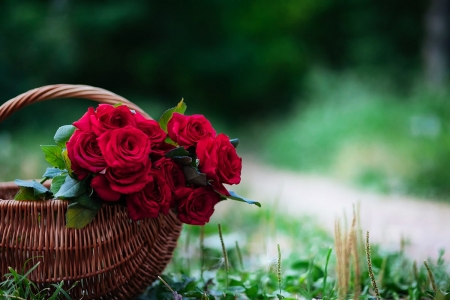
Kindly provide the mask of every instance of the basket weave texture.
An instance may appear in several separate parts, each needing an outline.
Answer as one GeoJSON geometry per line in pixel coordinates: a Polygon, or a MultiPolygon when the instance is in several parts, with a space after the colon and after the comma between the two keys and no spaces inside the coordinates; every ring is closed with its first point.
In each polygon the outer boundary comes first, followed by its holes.
{"type": "MultiPolygon", "coordinates": [[[[39,262],[39,266],[28,277],[40,288],[51,283],[59,283],[64,279],[64,288],[68,289],[78,280],[78,284],[69,292],[73,299],[132,299],[144,291],[162,272],[172,257],[182,227],[181,223],[173,212],[154,219],[146,219],[136,222],[129,219],[127,209],[121,206],[104,204],[94,220],[82,229],[65,228],[65,214],[68,202],[60,200],[38,201],[21,201],[11,200],[19,189],[13,182],[0,183],[0,274],[8,273],[8,266],[20,271],[28,259],[28,268],[39,262]]],[[[148,117],[140,108],[127,100],[108,91],[88,86],[66,85],[53,85],[32,90],[13,99],[0,106],[0,121],[22,107],[35,102],[57,98],[84,98],[111,104],[120,102],[148,117]]]]}

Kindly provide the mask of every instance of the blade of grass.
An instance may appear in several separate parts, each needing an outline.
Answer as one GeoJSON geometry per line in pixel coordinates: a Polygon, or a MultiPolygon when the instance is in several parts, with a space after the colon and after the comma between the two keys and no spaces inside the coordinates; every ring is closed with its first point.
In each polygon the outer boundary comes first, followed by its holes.
{"type": "Polygon", "coordinates": [[[328,272],[328,267],[330,258],[332,251],[332,247],[329,247],[326,258],[325,266],[324,271],[324,276],[322,288],[322,294],[325,295],[326,293],[327,284],[328,272]]]}

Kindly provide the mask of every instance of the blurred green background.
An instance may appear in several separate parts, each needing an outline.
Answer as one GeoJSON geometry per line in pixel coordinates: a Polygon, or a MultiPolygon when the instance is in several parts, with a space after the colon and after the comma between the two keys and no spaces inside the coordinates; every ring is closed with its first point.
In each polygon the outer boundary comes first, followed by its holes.
{"type": "MultiPolygon", "coordinates": [[[[380,1],[359,0],[207,1],[143,1],[4,0],[0,4],[0,96],[3,102],[34,87],[57,83],[87,84],[111,90],[138,104],[154,117],[183,98],[189,104],[188,114],[201,113],[212,119],[218,130],[241,138],[243,152],[280,167],[333,176],[380,192],[410,194],[450,200],[450,108],[447,72],[449,48],[449,5],[446,0],[380,1]]],[[[38,178],[46,167],[37,145],[51,143],[56,128],[80,118],[89,104],[85,101],[63,100],[36,104],[21,110],[0,124],[0,181],[8,181],[17,178],[38,178]]]]}

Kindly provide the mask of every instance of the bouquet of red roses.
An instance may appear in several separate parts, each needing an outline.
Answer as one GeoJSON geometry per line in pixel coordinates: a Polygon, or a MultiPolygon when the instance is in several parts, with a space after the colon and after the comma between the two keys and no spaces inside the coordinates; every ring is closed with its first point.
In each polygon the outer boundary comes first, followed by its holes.
{"type": "Polygon", "coordinates": [[[21,187],[15,199],[20,200],[44,200],[54,198],[70,200],[66,216],[66,227],[82,228],[93,219],[104,202],[125,204],[130,218],[134,220],[158,217],[159,213],[168,214],[172,208],[183,223],[198,225],[203,225],[208,222],[217,203],[227,198],[241,201],[260,206],[258,202],[245,199],[226,189],[223,184],[240,184],[242,160],[236,153],[237,139],[231,140],[224,134],[217,134],[209,121],[202,115],[185,116],[186,105],[182,100],[177,106],[166,111],[158,122],[147,118],[120,103],[116,105],[101,104],[95,109],[91,107],[79,120],[70,125],[60,127],[55,135],[56,145],[46,145],[41,147],[47,160],[53,167],[47,169],[41,182],[18,180],[14,181],[21,187]],[[47,179],[52,179],[51,188],[47,189],[43,184],[47,179]]]}

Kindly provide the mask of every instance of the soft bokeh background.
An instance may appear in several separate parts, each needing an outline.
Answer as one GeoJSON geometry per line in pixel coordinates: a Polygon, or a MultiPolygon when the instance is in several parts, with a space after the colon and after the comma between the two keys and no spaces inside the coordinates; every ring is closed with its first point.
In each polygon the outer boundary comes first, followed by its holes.
{"type": "MultiPolygon", "coordinates": [[[[158,1],[138,0],[120,1],[24,0],[18,1],[4,0],[0,5],[0,103],[32,88],[53,83],[76,83],[97,86],[113,91],[135,102],[156,118],[166,108],[174,105],[183,97],[188,104],[188,113],[206,114],[218,130],[242,138],[241,151],[257,161],[303,172],[326,175],[379,192],[417,195],[428,198],[450,200],[450,111],[448,82],[449,6],[446,0],[380,1],[361,0],[205,1],[158,1]]],[[[0,125],[0,181],[8,181],[17,178],[39,178],[46,165],[37,145],[51,143],[56,128],[80,118],[89,103],[81,100],[62,100],[33,105],[18,112],[0,125]]]]}

